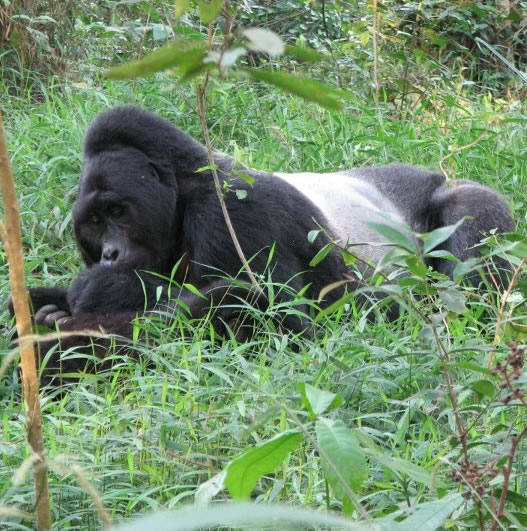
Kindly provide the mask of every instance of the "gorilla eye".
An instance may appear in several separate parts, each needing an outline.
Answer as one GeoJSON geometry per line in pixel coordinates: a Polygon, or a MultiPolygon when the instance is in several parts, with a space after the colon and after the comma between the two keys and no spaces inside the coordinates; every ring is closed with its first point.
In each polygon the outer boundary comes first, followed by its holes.
{"type": "Polygon", "coordinates": [[[112,205],[108,210],[108,214],[110,217],[117,218],[121,217],[124,213],[124,207],[120,205],[112,205]]]}
{"type": "Polygon", "coordinates": [[[97,225],[101,223],[101,217],[98,215],[94,214],[89,217],[89,223],[94,224],[92,225],[97,225]]]}

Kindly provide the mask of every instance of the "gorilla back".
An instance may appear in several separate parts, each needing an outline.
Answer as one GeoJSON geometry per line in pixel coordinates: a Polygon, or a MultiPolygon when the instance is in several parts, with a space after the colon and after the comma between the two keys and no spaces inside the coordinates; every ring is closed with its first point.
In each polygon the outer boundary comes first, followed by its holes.
{"type": "MultiPolygon", "coordinates": [[[[205,147],[160,116],[132,107],[121,107],[101,113],[89,127],[84,143],[84,161],[78,196],[73,212],[75,237],[88,268],[77,281],[70,298],[65,290],[34,291],[33,301],[38,320],[47,325],[58,323],[67,330],[102,327],[111,332],[121,332],[123,321],[139,313],[149,309],[155,303],[161,279],[139,273],[145,270],[169,276],[178,262],[177,279],[192,283],[214,302],[220,298],[228,303],[229,289],[210,279],[213,274],[237,275],[242,268],[223,217],[210,171],[197,171],[209,164],[205,147]],[[100,291],[102,277],[105,285],[104,297],[100,291]]],[[[276,174],[240,167],[228,156],[216,155],[215,162],[220,178],[227,186],[226,202],[235,231],[254,271],[262,273],[267,265],[268,249],[275,245],[272,268],[273,281],[288,284],[295,291],[307,286],[307,294],[316,298],[321,288],[345,276],[347,269],[339,253],[335,250],[313,268],[309,264],[330,238],[344,245],[355,244],[354,251],[366,263],[376,263],[389,248],[385,239],[367,225],[370,220],[396,226],[403,221],[418,232],[430,231],[469,217],[442,246],[463,261],[479,254],[473,246],[492,230],[503,232],[514,230],[514,224],[506,204],[498,194],[485,186],[465,180],[449,185],[442,174],[410,166],[398,165],[321,174],[276,174]],[[308,232],[323,227],[326,231],[312,242],[308,240],[308,232]],[[231,190],[245,190],[245,199],[239,199],[231,190]],[[248,175],[255,181],[251,187],[240,175],[248,175]]],[[[453,265],[449,260],[435,260],[429,265],[451,276],[453,265]]],[[[198,316],[202,313],[203,301],[186,292],[186,300],[198,316]]],[[[286,326],[303,329],[304,325],[292,320],[286,326]]],[[[332,292],[325,302],[330,302],[339,292],[332,292]]]]}

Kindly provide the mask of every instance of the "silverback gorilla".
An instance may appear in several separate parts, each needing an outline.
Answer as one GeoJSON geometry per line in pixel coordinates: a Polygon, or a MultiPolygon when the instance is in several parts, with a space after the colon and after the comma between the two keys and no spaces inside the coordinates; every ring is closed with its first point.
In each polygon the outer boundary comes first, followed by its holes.
{"type": "MultiPolygon", "coordinates": [[[[205,147],[164,119],[134,107],[120,107],[100,114],[89,127],[84,142],[84,162],[78,195],[73,211],[75,236],[87,268],[68,290],[55,288],[33,288],[30,292],[36,322],[66,331],[87,329],[129,336],[133,317],[154,307],[159,296],[159,288],[168,286],[160,276],[171,277],[175,265],[179,263],[175,278],[192,284],[202,291],[204,298],[184,289],[178,296],[188,307],[192,316],[201,317],[214,303],[238,300],[241,294],[210,275],[222,274],[234,277],[240,272],[241,264],[225,224],[210,171],[195,171],[208,165],[205,147]]],[[[307,234],[321,225],[330,239],[342,243],[374,243],[353,247],[353,252],[365,261],[376,262],[386,251],[382,236],[367,225],[368,220],[389,224],[402,220],[419,233],[455,223],[465,216],[470,216],[441,247],[462,260],[479,255],[473,247],[493,228],[501,232],[514,231],[514,224],[507,206],[497,193],[482,185],[464,180],[448,187],[442,174],[410,166],[397,165],[324,174],[274,174],[238,167],[230,157],[218,154],[215,161],[221,180],[229,179],[232,187],[247,191],[244,200],[229,191],[226,200],[235,231],[254,271],[261,274],[266,268],[270,247],[275,244],[272,267],[273,282],[288,284],[295,292],[308,285],[307,295],[316,297],[323,286],[344,278],[347,269],[338,252],[334,251],[313,268],[308,264],[328,241],[321,235],[310,243],[307,234]],[[240,173],[254,179],[252,186],[239,177],[240,173]]],[[[429,265],[450,276],[455,263],[435,258],[429,265]]],[[[286,317],[283,326],[293,330],[300,330],[307,326],[296,317],[286,317]]],[[[86,338],[70,337],[62,340],[62,348],[85,343],[86,338]]],[[[98,357],[104,357],[105,346],[104,342],[95,346],[98,357]]],[[[335,290],[325,302],[330,302],[342,294],[335,290]]],[[[65,369],[77,369],[78,359],[65,369]]]]}

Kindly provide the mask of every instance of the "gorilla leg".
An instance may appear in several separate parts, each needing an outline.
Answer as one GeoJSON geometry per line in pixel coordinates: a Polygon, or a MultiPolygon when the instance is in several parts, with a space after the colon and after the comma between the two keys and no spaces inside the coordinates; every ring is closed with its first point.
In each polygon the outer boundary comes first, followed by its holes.
{"type": "MultiPolygon", "coordinates": [[[[450,186],[445,185],[437,189],[432,195],[430,204],[432,213],[433,224],[435,228],[454,224],[464,217],[469,217],[441,247],[463,261],[480,255],[477,244],[495,228],[500,233],[514,231],[515,225],[509,210],[503,199],[494,191],[486,187],[470,181],[461,180],[450,186]]],[[[439,260],[433,267],[451,277],[455,266],[454,262],[446,260],[439,260]]],[[[510,264],[498,257],[494,262],[500,273],[500,279],[503,284],[510,269],[510,264]]],[[[479,278],[475,274],[471,279],[478,282],[479,278]]]]}

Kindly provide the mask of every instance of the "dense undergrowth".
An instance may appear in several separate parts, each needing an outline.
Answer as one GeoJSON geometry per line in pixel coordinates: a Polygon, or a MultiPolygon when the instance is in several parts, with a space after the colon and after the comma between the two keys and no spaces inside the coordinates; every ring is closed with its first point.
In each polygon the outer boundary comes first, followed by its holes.
{"type": "MultiPolygon", "coordinates": [[[[167,328],[154,321],[145,324],[156,345],[137,345],[138,360],[118,354],[112,371],[83,378],[61,390],[42,390],[45,444],[51,460],[51,486],[54,529],[100,529],[93,499],[77,479],[74,464],[97,490],[107,511],[116,522],[144,513],[176,508],[193,502],[198,488],[243,451],[289,430],[300,430],[304,440],[272,474],[264,475],[251,494],[254,502],[276,502],[323,511],[342,511],[345,497],[321,461],[318,413],[353,430],[361,448],[349,474],[361,480],[353,485],[363,510],[352,513],[354,520],[375,519],[387,529],[423,529],[423,519],[433,528],[491,528],[514,435],[527,428],[524,397],[509,398],[511,390],[503,383],[507,368],[494,373],[486,366],[491,357],[503,367],[511,352],[509,341],[524,343],[527,317],[525,279],[521,277],[503,304],[503,293],[481,296],[469,289],[453,288],[454,302],[433,296],[418,299],[407,293],[404,314],[394,323],[386,322],[381,312],[372,322],[353,302],[317,323],[313,340],[282,335],[266,315],[256,315],[258,332],[247,343],[214,335],[208,322],[188,323],[182,320],[167,328]],[[424,507],[420,520],[397,523],[411,508],[424,507]],[[324,392],[341,396],[317,411],[313,397],[329,397],[324,392]],[[471,473],[463,465],[468,457],[471,473]]],[[[255,83],[226,81],[211,85],[207,118],[214,146],[253,167],[278,171],[325,171],[398,162],[437,168],[442,164],[450,178],[468,178],[488,185],[505,195],[518,223],[518,234],[524,234],[527,222],[526,111],[520,103],[477,92],[446,78],[419,100],[373,104],[369,95],[358,92],[342,113],[332,113],[255,83]]],[[[134,104],[159,112],[192,135],[202,138],[191,85],[176,86],[167,74],[136,82],[113,83],[93,77],[86,82],[49,79],[13,96],[0,89],[0,97],[21,207],[29,285],[68,284],[82,266],[72,236],[71,214],[80,168],[82,134],[99,111],[120,104],[134,104]]],[[[0,383],[0,505],[32,511],[33,487],[20,468],[29,451],[25,443],[24,414],[16,368],[12,363],[0,383]]],[[[507,519],[496,527],[527,526],[526,441],[518,446],[508,478],[507,519]]],[[[0,301],[8,298],[7,264],[0,248],[0,301]]],[[[7,355],[11,328],[4,310],[0,357],[7,355]]],[[[31,521],[13,517],[5,525],[10,529],[33,529],[31,521]]],[[[527,376],[524,371],[515,385],[524,390],[527,376]]],[[[215,503],[229,499],[227,491],[218,492],[215,503]]]]}

